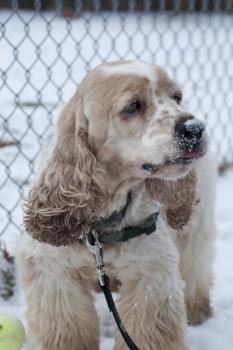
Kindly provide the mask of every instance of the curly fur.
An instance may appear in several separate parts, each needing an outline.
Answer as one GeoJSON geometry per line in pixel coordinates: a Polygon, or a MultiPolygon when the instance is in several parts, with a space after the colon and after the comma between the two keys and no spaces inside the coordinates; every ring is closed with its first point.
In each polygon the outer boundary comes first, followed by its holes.
{"type": "Polygon", "coordinates": [[[151,196],[162,204],[163,204],[165,211],[167,220],[170,226],[174,229],[180,229],[187,224],[190,218],[195,204],[196,192],[196,181],[197,181],[195,172],[193,172],[176,181],[167,181],[158,179],[156,180],[147,180],[146,183],[147,188],[151,196]]]}
{"type": "Polygon", "coordinates": [[[87,144],[87,131],[81,128],[76,129],[76,118],[84,118],[80,107],[80,113],[75,118],[76,112],[76,104],[73,99],[65,108],[61,116],[57,144],[50,159],[37,184],[32,188],[26,205],[24,222],[27,231],[37,240],[55,245],[69,245],[75,243],[89,231],[91,219],[98,217],[102,201],[105,195],[99,184],[102,176],[101,171],[93,171],[96,161],[95,157],[87,144]]]}

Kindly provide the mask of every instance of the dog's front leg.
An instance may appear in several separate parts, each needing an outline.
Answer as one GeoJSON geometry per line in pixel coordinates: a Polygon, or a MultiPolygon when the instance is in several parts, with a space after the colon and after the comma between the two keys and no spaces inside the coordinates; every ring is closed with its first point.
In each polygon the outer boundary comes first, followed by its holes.
{"type": "Polygon", "coordinates": [[[212,217],[198,207],[197,207],[194,215],[198,215],[198,217],[193,219],[194,222],[192,226],[187,225],[184,230],[179,232],[177,236],[177,241],[180,252],[180,265],[182,276],[185,282],[185,297],[189,324],[193,325],[197,325],[202,323],[212,316],[212,310],[210,300],[210,293],[213,283],[213,271],[212,269],[214,253],[214,248],[215,228],[212,221],[212,217]],[[196,228],[194,225],[196,222],[196,228]]]}
{"type": "MultiPolygon", "coordinates": [[[[184,302],[183,287],[178,266],[178,255],[175,247],[169,236],[160,230],[150,236],[138,238],[128,243],[128,251],[124,249],[124,255],[119,260],[117,268],[122,285],[120,292],[119,312],[125,326],[129,334],[140,349],[155,350],[187,350],[185,339],[186,323],[186,315],[184,302]]],[[[127,347],[117,329],[115,350],[126,350],[127,347]]]]}
{"type": "Polygon", "coordinates": [[[28,238],[19,256],[19,263],[21,275],[21,282],[25,292],[27,308],[28,337],[33,349],[38,350],[99,350],[99,331],[97,314],[95,309],[93,297],[90,288],[81,280],[79,269],[71,265],[71,260],[75,261],[77,254],[74,249],[68,248],[54,248],[35,241],[28,238]]]}

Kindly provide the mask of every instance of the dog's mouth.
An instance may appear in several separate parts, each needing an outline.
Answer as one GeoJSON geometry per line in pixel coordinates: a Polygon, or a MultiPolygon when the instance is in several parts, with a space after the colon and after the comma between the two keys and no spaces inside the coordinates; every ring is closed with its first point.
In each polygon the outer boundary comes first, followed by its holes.
{"type": "Polygon", "coordinates": [[[178,157],[165,161],[164,165],[183,164],[187,164],[191,163],[205,155],[207,149],[205,140],[202,140],[195,143],[187,145],[183,145],[185,146],[179,148],[177,154],[178,152],[178,157]]]}
{"type": "Polygon", "coordinates": [[[194,143],[196,144],[189,145],[189,147],[180,147],[177,152],[177,156],[176,157],[165,160],[162,164],[144,163],[142,166],[142,168],[146,174],[151,175],[156,172],[164,168],[165,167],[170,167],[180,165],[187,166],[193,163],[197,160],[199,159],[206,154],[207,148],[206,141],[202,140],[201,141],[194,143]]]}

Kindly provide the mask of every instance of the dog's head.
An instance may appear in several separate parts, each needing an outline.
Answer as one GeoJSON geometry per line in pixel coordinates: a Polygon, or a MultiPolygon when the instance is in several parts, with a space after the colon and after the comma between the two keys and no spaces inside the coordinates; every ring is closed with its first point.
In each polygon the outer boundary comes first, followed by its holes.
{"type": "Polygon", "coordinates": [[[160,67],[138,61],[131,61],[127,62],[119,62],[100,65],[87,76],[83,83],[84,91],[83,103],[84,113],[87,123],[88,141],[96,155],[98,161],[115,167],[115,172],[127,172],[131,175],[139,178],[154,177],[166,179],[175,179],[183,176],[191,171],[197,161],[206,152],[206,137],[204,129],[204,124],[191,114],[186,112],[182,104],[182,94],[181,90],[160,67]]]}
{"type": "MultiPolygon", "coordinates": [[[[41,175],[31,192],[27,204],[25,219],[25,224],[28,232],[34,237],[42,241],[58,245],[65,244],[70,244],[76,241],[80,234],[89,230],[89,224],[93,218],[98,217],[100,211],[112,183],[116,186],[121,182],[134,180],[141,181],[151,179],[176,180],[183,189],[194,186],[195,181],[188,182],[185,187],[180,179],[191,172],[199,158],[204,155],[206,147],[206,138],[204,130],[204,125],[193,116],[185,111],[182,105],[182,94],[179,87],[168,76],[162,69],[157,66],[136,61],[102,64],[88,74],[79,87],[76,93],[63,110],[57,126],[57,133],[52,146],[46,149],[46,159],[41,175]]],[[[165,192],[167,187],[160,183],[155,189],[149,182],[147,191],[158,196],[163,203],[161,192],[165,192]],[[163,188],[158,195],[157,188],[163,188]]],[[[172,203],[172,197],[166,196],[166,202],[172,203]]],[[[190,216],[190,210],[186,216],[190,216]]]]}

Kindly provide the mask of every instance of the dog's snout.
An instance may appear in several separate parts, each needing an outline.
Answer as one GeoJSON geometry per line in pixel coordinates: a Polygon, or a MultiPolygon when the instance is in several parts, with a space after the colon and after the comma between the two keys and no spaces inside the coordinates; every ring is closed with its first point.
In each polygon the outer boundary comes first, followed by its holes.
{"type": "Polygon", "coordinates": [[[205,128],[205,124],[193,117],[187,116],[187,118],[183,118],[177,122],[175,126],[175,130],[176,136],[190,140],[194,139],[197,141],[201,139],[203,132],[205,128]]]}

